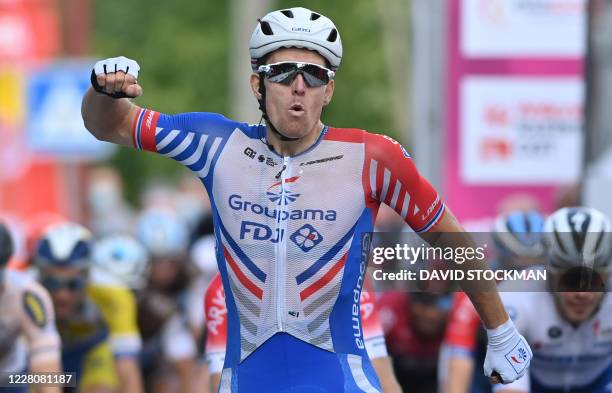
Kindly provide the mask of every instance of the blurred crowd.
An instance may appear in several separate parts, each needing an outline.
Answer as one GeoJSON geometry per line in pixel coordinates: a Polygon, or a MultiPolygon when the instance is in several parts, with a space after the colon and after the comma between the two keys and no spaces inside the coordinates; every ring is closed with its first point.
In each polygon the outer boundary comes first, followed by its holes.
{"type": "MultiPolygon", "coordinates": [[[[108,168],[92,169],[87,190],[89,218],[79,223],[51,213],[33,219],[20,240],[6,223],[0,226],[0,271],[0,314],[13,316],[10,323],[0,317],[0,371],[16,372],[37,370],[52,371],[54,366],[76,374],[76,386],[64,391],[101,392],[148,392],[159,393],[216,391],[223,363],[226,316],[222,286],[218,274],[211,208],[199,183],[184,179],[174,188],[161,183],[152,185],[142,194],[141,209],[136,211],[125,202],[119,174],[108,168]],[[11,288],[22,296],[23,301],[10,302],[11,288]],[[52,347],[56,349],[61,362],[53,362],[52,347]],[[14,253],[14,244],[21,244],[22,251],[14,253]],[[20,326],[16,314],[25,314],[20,326]]],[[[450,284],[428,291],[411,292],[401,288],[373,283],[362,295],[362,319],[373,317],[382,329],[370,334],[370,357],[391,358],[392,372],[378,370],[384,390],[423,393],[490,392],[493,388],[482,372],[487,336],[468,297],[450,284]]],[[[598,292],[569,290],[570,295],[558,297],[547,312],[561,315],[555,326],[546,326],[549,340],[563,335],[564,323],[577,329],[585,321],[598,320],[597,329],[610,335],[612,325],[596,318],[610,307],[604,301],[610,256],[609,220],[594,209],[561,209],[547,220],[528,199],[518,199],[504,206],[490,231],[494,251],[491,257],[493,269],[548,269],[563,248],[561,221],[577,222],[573,231],[584,237],[576,255],[586,255],[591,235],[600,231],[608,237],[593,246],[594,264],[592,270],[603,275],[603,288],[598,292]],[[544,233],[554,233],[557,239],[546,243],[544,233]]],[[[612,384],[610,341],[606,351],[595,356],[600,372],[587,383],[612,384]]],[[[399,233],[404,229],[402,220],[382,205],[376,230],[399,233]]],[[[564,391],[572,391],[580,382],[570,376],[563,381],[564,391]]],[[[501,294],[506,304],[516,301],[517,291],[501,294]]],[[[520,391],[531,391],[540,379],[532,374],[532,387],[515,387],[520,391]]],[[[539,351],[546,343],[530,341],[533,351],[539,351]]],[[[543,287],[538,296],[554,296],[543,287]]],[[[576,360],[590,349],[579,349],[576,360]]],[[[533,323],[546,324],[532,314],[533,323]]],[[[569,366],[578,367],[579,359],[569,366]]]]}

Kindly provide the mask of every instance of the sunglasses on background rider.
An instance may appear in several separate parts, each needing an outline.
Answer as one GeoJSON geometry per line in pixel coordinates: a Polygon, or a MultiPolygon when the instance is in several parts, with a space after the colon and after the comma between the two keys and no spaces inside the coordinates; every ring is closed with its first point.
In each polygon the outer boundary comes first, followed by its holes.
{"type": "Polygon", "coordinates": [[[561,292],[605,292],[607,289],[607,283],[608,277],[606,273],[586,267],[573,267],[559,274],[555,284],[556,284],[554,290],[561,292]]]}
{"type": "Polygon", "coordinates": [[[47,290],[51,292],[61,290],[59,289],[65,288],[72,292],[80,291],[85,287],[86,283],[86,279],[83,277],[78,277],[66,279],[61,279],[56,277],[50,276],[42,278],[41,283],[47,290]]]}
{"type": "Polygon", "coordinates": [[[316,64],[303,62],[281,62],[277,63],[263,65],[258,68],[258,73],[263,73],[266,79],[272,82],[287,85],[291,84],[297,75],[301,73],[306,83],[310,87],[319,87],[327,85],[335,76],[335,72],[322,66],[316,64]]]}

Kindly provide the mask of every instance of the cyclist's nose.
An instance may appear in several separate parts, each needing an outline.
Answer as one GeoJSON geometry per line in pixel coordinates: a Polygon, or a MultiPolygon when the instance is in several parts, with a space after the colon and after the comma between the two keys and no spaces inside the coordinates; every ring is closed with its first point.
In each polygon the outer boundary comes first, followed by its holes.
{"type": "Polygon", "coordinates": [[[292,84],[292,89],[294,94],[301,95],[305,93],[307,86],[307,85],[303,76],[301,72],[299,72],[296,76],[292,84]]]}

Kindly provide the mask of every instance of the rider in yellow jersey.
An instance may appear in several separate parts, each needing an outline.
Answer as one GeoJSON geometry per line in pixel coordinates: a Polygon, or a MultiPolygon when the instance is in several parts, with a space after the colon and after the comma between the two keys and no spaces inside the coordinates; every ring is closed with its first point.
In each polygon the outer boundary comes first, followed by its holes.
{"type": "Polygon", "coordinates": [[[142,391],[142,383],[138,367],[137,358],[140,348],[140,339],[135,323],[135,309],[133,296],[129,290],[118,285],[109,285],[98,279],[92,282],[89,277],[92,254],[92,242],[90,232],[76,223],[60,223],[47,229],[38,244],[34,257],[35,263],[39,267],[41,283],[49,290],[57,314],[57,325],[63,342],[62,359],[65,371],[77,372],[78,390],[88,392],[142,391]]]}

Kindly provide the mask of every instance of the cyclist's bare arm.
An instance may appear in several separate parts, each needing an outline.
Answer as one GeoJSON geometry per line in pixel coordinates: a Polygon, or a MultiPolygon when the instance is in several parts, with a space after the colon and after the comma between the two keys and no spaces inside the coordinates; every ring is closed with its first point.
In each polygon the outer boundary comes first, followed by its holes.
{"type": "Polygon", "coordinates": [[[371,359],[372,366],[373,366],[378,376],[381,383],[382,391],[385,393],[402,393],[402,390],[395,376],[392,365],[391,360],[392,359],[388,356],[371,359]]]}
{"type": "Polygon", "coordinates": [[[137,63],[125,58],[112,58],[96,63],[94,70],[97,83],[102,91],[98,92],[91,87],[86,93],[83,99],[81,111],[85,126],[97,139],[126,146],[132,146],[131,127],[140,108],[132,103],[128,98],[135,98],[143,94],[142,87],[137,83],[138,68],[137,63]],[[114,98],[105,94],[120,94],[127,96],[127,98],[114,98]],[[133,63],[131,72],[128,68],[133,63]]]}
{"type": "MultiPolygon", "coordinates": [[[[471,290],[470,285],[475,283],[464,281],[461,282],[462,289],[466,292],[480,316],[486,328],[491,329],[495,328],[506,322],[509,318],[499,296],[496,286],[494,281],[487,282],[480,280],[477,284],[478,290],[471,290]]],[[[440,220],[432,229],[431,232],[448,233],[456,233],[450,240],[456,247],[458,242],[465,246],[474,246],[474,243],[447,206],[444,216],[440,220]],[[465,234],[465,238],[461,239],[461,233],[465,234]]],[[[471,262],[460,265],[462,269],[483,269],[487,268],[486,263],[482,262],[479,266],[473,264],[477,262],[471,262]]]]}
{"type": "MultiPolygon", "coordinates": [[[[62,371],[60,350],[60,339],[55,326],[54,313],[51,300],[47,292],[37,283],[33,281],[27,284],[24,288],[21,313],[23,332],[28,343],[29,351],[29,372],[36,373],[41,373],[58,372],[62,371]]],[[[58,387],[36,385],[34,389],[35,393],[58,393],[62,390],[58,387]]]]}
{"type": "Polygon", "coordinates": [[[475,365],[473,358],[453,356],[452,355],[448,361],[447,370],[447,376],[440,390],[443,393],[465,393],[469,392],[475,365]]]}

